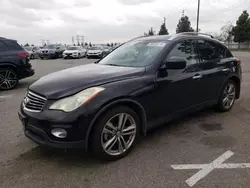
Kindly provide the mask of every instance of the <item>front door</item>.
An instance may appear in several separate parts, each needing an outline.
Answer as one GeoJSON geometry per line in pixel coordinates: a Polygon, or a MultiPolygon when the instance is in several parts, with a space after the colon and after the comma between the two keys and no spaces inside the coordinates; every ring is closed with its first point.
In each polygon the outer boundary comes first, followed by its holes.
{"type": "Polygon", "coordinates": [[[197,68],[198,62],[198,55],[196,49],[196,43],[194,39],[189,39],[178,42],[167,56],[166,61],[174,57],[177,57],[185,59],[187,63],[186,68],[179,70],[175,70],[167,69],[165,76],[158,75],[156,81],[155,97],[154,101],[158,104],[154,104],[157,108],[153,113],[157,119],[168,116],[173,113],[187,108],[192,106],[196,104],[196,82],[200,80],[198,79],[199,73],[197,68]]]}

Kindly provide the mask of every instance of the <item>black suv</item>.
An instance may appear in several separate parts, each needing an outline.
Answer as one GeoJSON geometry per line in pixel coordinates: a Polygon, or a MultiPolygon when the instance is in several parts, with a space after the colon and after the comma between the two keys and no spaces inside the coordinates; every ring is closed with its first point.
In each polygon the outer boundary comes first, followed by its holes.
{"type": "Polygon", "coordinates": [[[65,47],[63,45],[59,44],[50,44],[46,45],[42,50],[41,48],[39,55],[41,59],[48,58],[62,58],[63,56],[63,52],[65,51],[65,47]]]}
{"type": "Polygon", "coordinates": [[[29,53],[25,50],[18,44],[16,40],[13,40],[0,37],[0,90],[8,90],[12,89],[16,87],[20,79],[21,79],[34,75],[34,69],[32,69],[32,65],[28,62],[30,61],[29,57],[29,53]]]}
{"type": "Polygon", "coordinates": [[[214,106],[219,110],[225,112],[231,109],[236,99],[240,98],[241,82],[241,64],[222,43],[206,35],[198,33],[183,33],[170,36],[156,36],[137,38],[122,45],[102,59],[95,63],[72,68],[47,75],[30,86],[20,108],[19,117],[23,124],[26,136],[39,144],[52,147],[69,148],[86,148],[98,157],[113,160],[124,156],[131,150],[140,134],[145,135],[149,129],[156,127],[184,114],[196,111],[209,106],[214,106]]]}

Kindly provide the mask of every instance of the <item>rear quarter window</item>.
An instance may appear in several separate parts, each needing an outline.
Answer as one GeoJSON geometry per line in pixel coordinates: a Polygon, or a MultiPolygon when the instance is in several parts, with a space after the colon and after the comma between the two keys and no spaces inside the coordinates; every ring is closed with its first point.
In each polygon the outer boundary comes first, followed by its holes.
{"type": "Polygon", "coordinates": [[[4,43],[0,41],[0,52],[3,52],[8,50],[7,45],[6,47],[6,43],[5,45],[4,43]]]}
{"type": "Polygon", "coordinates": [[[218,44],[218,50],[220,58],[226,58],[233,57],[232,53],[228,50],[225,46],[221,45],[218,44]]]}
{"type": "Polygon", "coordinates": [[[10,50],[23,50],[23,48],[15,41],[7,40],[3,42],[8,46],[9,51],[10,50]]]}

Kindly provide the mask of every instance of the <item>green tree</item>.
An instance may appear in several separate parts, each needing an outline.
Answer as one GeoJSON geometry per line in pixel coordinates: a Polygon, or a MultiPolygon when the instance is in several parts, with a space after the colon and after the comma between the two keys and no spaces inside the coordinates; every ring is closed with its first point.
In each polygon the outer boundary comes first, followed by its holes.
{"type": "Polygon", "coordinates": [[[110,47],[110,45],[111,44],[107,43],[107,46],[110,47]]]}
{"type": "Polygon", "coordinates": [[[92,47],[91,41],[90,43],[89,41],[89,46],[92,47]]]}
{"type": "Polygon", "coordinates": [[[188,16],[186,16],[182,15],[181,20],[180,18],[179,22],[177,26],[176,33],[187,32],[193,32],[194,30],[191,26],[191,22],[189,20],[188,16]]]}
{"type": "Polygon", "coordinates": [[[112,47],[115,45],[112,43],[109,45],[112,47]]]}
{"type": "Polygon", "coordinates": [[[166,26],[166,20],[164,16],[164,20],[163,24],[162,24],[159,32],[158,35],[168,35],[169,34],[167,29],[166,26]]]}
{"type": "Polygon", "coordinates": [[[236,23],[236,26],[232,28],[232,34],[234,37],[234,41],[239,43],[239,44],[250,40],[250,20],[248,12],[245,10],[239,17],[236,23]]]}
{"type": "Polygon", "coordinates": [[[24,47],[30,46],[27,42],[24,46],[26,46],[24,47]]]}
{"type": "Polygon", "coordinates": [[[82,41],[81,46],[84,46],[84,43],[82,41]]]}
{"type": "Polygon", "coordinates": [[[85,42],[85,46],[88,46],[88,44],[89,43],[85,42]]]}

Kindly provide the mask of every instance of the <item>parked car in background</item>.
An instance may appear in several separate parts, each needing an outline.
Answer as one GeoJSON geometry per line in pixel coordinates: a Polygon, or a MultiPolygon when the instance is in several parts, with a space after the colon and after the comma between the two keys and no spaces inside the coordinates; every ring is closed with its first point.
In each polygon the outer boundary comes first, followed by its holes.
{"type": "Polygon", "coordinates": [[[102,58],[104,55],[103,48],[99,46],[93,46],[95,47],[90,47],[90,48],[87,52],[87,58],[92,58],[90,57],[97,58],[102,58]]]}
{"type": "Polygon", "coordinates": [[[27,46],[23,48],[29,53],[30,57],[30,59],[32,59],[39,58],[39,54],[41,49],[39,47],[33,46],[27,46]]]}
{"type": "Polygon", "coordinates": [[[111,52],[111,48],[107,46],[103,46],[103,54],[106,55],[110,53],[111,52]]]}
{"type": "Polygon", "coordinates": [[[81,46],[71,46],[67,47],[65,51],[63,53],[63,57],[64,59],[71,58],[78,58],[85,57],[86,55],[86,49],[81,46]]]}
{"type": "Polygon", "coordinates": [[[240,60],[233,56],[226,46],[209,36],[193,32],[173,35],[143,37],[127,42],[99,61],[95,63],[72,68],[50,74],[38,80],[30,86],[20,108],[19,117],[23,123],[25,135],[32,140],[41,145],[62,148],[84,148],[92,153],[97,157],[108,160],[115,160],[128,154],[136,143],[140,135],[146,135],[147,131],[182,115],[198,111],[204,108],[213,106],[223,113],[231,110],[236,99],[240,98],[242,73],[240,60]]]}
{"type": "Polygon", "coordinates": [[[25,50],[18,44],[16,40],[8,39],[0,37],[0,90],[9,90],[15,88],[18,84],[19,80],[20,80],[24,78],[32,76],[34,73],[34,69],[33,69],[31,64],[30,63],[29,53],[25,50]]]}
{"type": "Polygon", "coordinates": [[[65,50],[65,46],[60,44],[49,44],[44,47],[44,48],[40,50],[39,56],[41,59],[48,58],[61,58],[63,57],[63,53],[65,50]]]}

